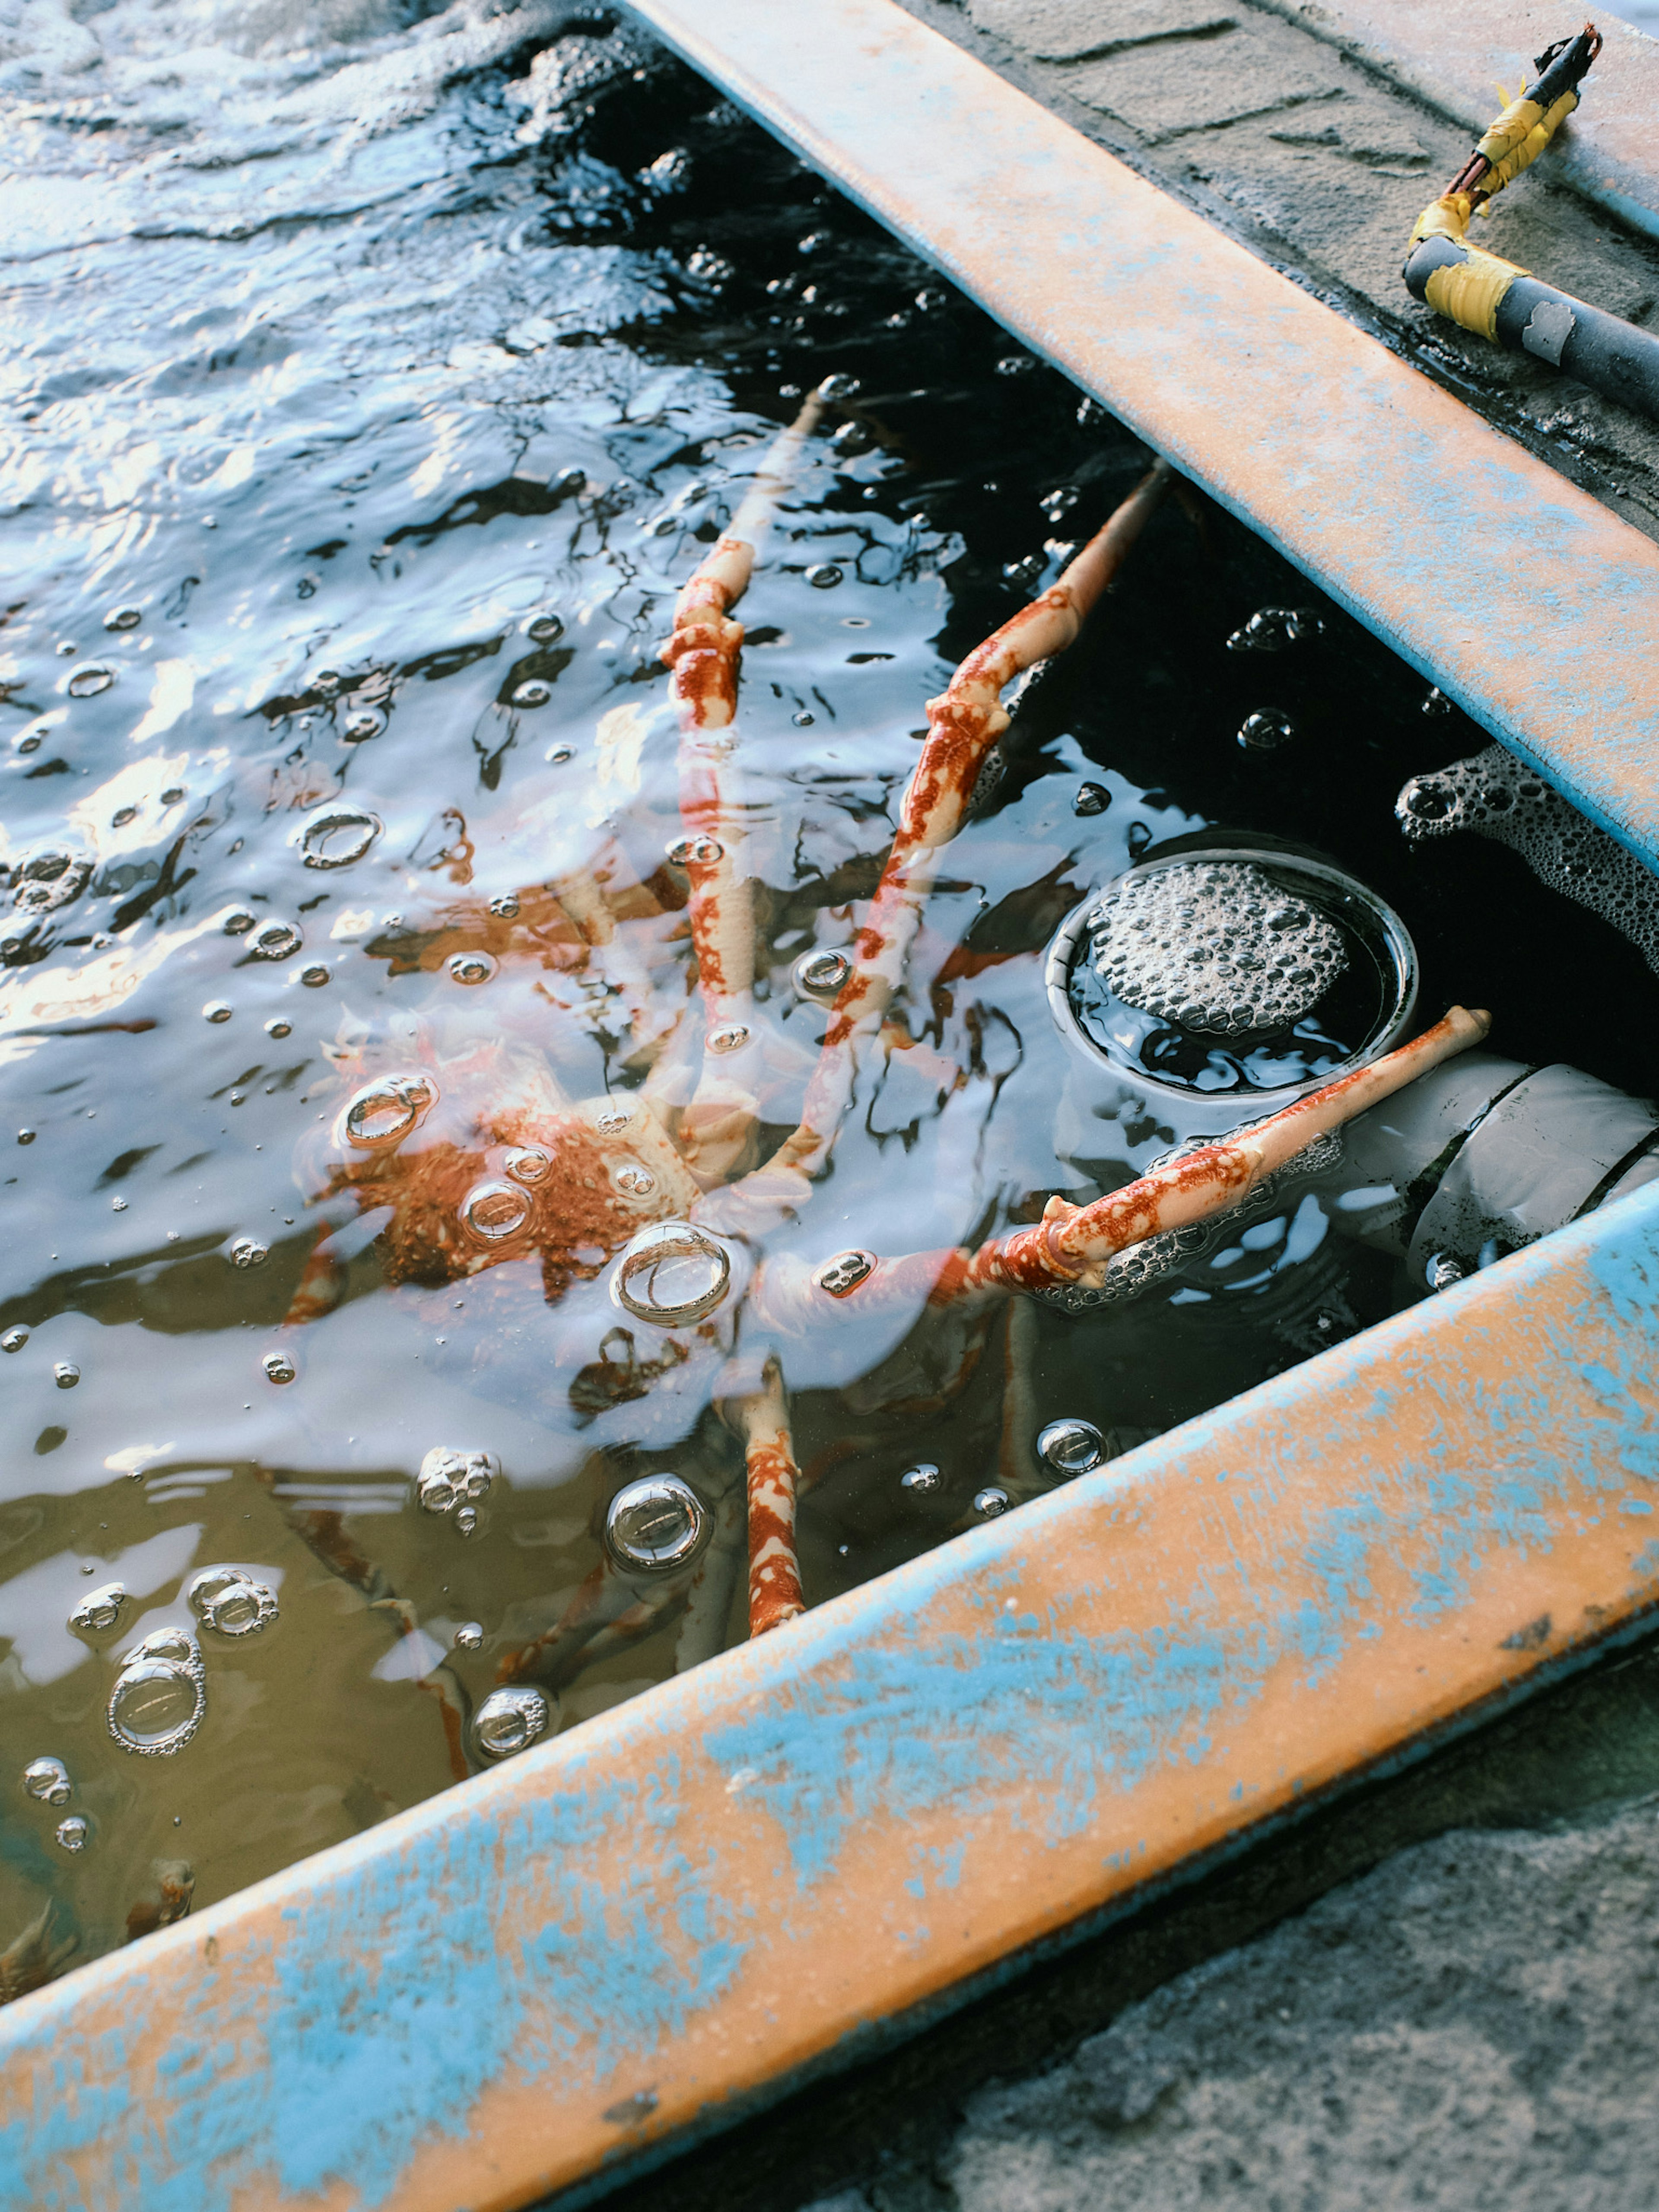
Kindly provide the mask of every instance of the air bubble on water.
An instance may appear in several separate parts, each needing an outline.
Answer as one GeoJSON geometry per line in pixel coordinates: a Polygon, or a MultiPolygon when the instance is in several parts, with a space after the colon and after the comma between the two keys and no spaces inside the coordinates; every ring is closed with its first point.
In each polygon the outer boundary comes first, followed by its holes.
{"type": "Polygon", "coordinates": [[[434,1081],[424,1073],[382,1076],[361,1088],[349,1101],[342,1117],[342,1132],[347,1142],[358,1149],[374,1150],[392,1146],[409,1134],[435,1102],[439,1093],[434,1081]]]}
{"type": "Polygon", "coordinates": [[[1455,1259],[1446,1254],[1437,1252],[1431,1256],[1425,1267],[1425,1280],[1431,1291],[1439,1291],[1464,1279],[1466,1270],[1455,1259]]]}
{"type": "Polygon", "coordinates": [[[472,1535],[478,1527],[478,1516],[477,1510],[468,1504],[458,1509],[454,1516],[456,1528],[464,1538],[472,1535]]]}
{"type": "Polygon", "coordinates": [[[1253,650],[1275,652],[1322,634],[1324,626],[1322,618],[1312,610],[1305,608],[1266,607],[1253,614],[1226,641],[1232,651],[1253,650]]]}
{"type": "Polygon", "coordinates": [[[339,673],[331,669],[318,672],[312,680],[311,690],[325,700],[337,696],[342,688],[343,679],[339,673]]]}
{"type": "Polygon", "coordinates": [[[1103,1464],[1107,1455],[1102,1432],[1091,1423],[1079,1419],[1066,1419],[1049,1423],[1040,1431],[1036,1441],[1037,1455],[1049,1468],[1068,1478],[1089,1472],[1103,1464]]]}
{"type": "Polygon", "coordinates": [[[70,1802],[72,1785],[67,1767],[60,1759],[46,1754],[31,1760],[22,1770],[21,1784],[26,1794],[33,1800],[56,1807],[64,1806],[70,1802]]]}
{"type": "Polygon", "coordinates": [[[1425,716],[1437,717],[1444,715],[1451,712],[1451,702],[1437,687],[1431,687],[1421,702],[1420,710],[1425,716]]]}
{"type": "Polygon", "coordinates": [[[617,1189],[628,1195],[639,1198],[647,1197],[655,1192],[657,1186],[656,1176],[641,1163],[629,1161],[619,1164],[613,1167],[611,1173],[612,1182],[617,1189]]]}
{"type": "Polygon", "coordinates": [[[83,1635],[102,1633],[116,1626],[126,1603],[127,1595],[123,1583],[115,1580],[86,1595],[72,1610],[68,1625],[72,1631],[83,1635]]]}
{"type": "Polygon", "coordinates": [[[1406,782],[1396,800],[1395,815],[1407,837],[1414,842],[1468,830],[1513,848],[1540,881],[1602,916],[1636,946],[1651,969],[1659,973],[1659,882],[1632,853],[1584,817],[1503,747],[1494,744],[1474,755],[1406,782]]]}
{"type": "Polygon", "coordinates": [[[490,954],[479,951],[465,951],[451,955],[447,963],[447,970],[452,981],[465,986],[477,986],[490,981],[498,971],[498,963],[490,954]]]}
{"type": "Polygon", "coordinates": [[[531,678],[519,684],[511,694],[511,705],[520,709],[533,709],[546,705],[552,696],[552,686],[540,678],[531,678]]]}
{"type": "Polygon", "coordinates": [[[1033,356],[1023,353],[1001,356],[995,363],[995,371],[1000,376],[1013,376],[1024,374],[1036,365],[1033,356]]]}
{"type": "Polygon", "coordinates": [[[1292,740],[1296,734],[1296,726],[1289,716],[1278,710],[1269,709],[1253,713],[1245,719],[1237,733],[1238,744],[1246,750],[1276,750],[1292,740]]]}
{"type": "Polygon", "coordinates": [[[629,1314],[661,1327],[687,1326],[703,1320],[720,1304],[731,1286],[732,1266],[728,1253],[720,1241],[693,1223],[670,1220],[654,1224],[633,1237],[620,1257],[613,1282],[615,1299],[629,1314]]]}
{"type": "Polygon", "coordinates": [[[365,708],[349,715],[343,726],[343,735],[348,742],[359,743],[374,738],[383,732],[388,725],[386,716],[380,709],[365,708]]]}
{"type": "Polygon", "coordinates": [[[79,699],[97,696],[111,688],[116,680],[116,672],[106,665],[86,664],[72,671],[66,680],[65,688],[70,696],[79,699]]]}
{"type": "Polygon", "coordinates": [[[526,1750],[549,1731],[553,1715],[547,1695],[534,1687],[515,1687],[494,1690],[480,1703],[471,1727],[476,1753],[486,1761],[495,1763],[526,1750]]]}
{"type": "Polygon", "coordinates": [[[673,840],[665,848],[666,858],[673,864],[682,866],[695,865],[704,866],[713,866],[723,857],[724,848],[717,840],[702,835],[686,835],[673,840]]]}
{"type": "Polygon", "coordinates": [[[78,1852],[85,1848],[89,1834],[89,1824],[82,1815],[70,1815],[58,1824],[54,1832],[54,1839],[62,1849],[71,1853],[78,1852]]]}
{"type": "Polygon", "coordinates": [[[635,1119],[635,1109],[630,1106],[617,1105],[602,1109],[595,1118],[594,1126],[599,1132],[605,1134],[616,1134],[633,1126],[635,1119]]]}
{"type": "Polygon", "coordinates": [[[290,1383],[296,1378],[297,1370],[294,1359],[286,1352],[274,1351],[264,1355],[261,1362],[264,1374],[273,1384],[284,1385],[290,1383]]]}
{"type": "Polygon", "coordinates": [[[20,1146],[27,1146],[35,1141],[36,1133],[32,1127],[22,1127],[17,1131],[16,1140],[20,1146]]]}
{"type": "Polygon", "coordinates": [[[749,1043],[750,1033],[747,1025],[738,1023],[731,1023],[718,1027],[709,1033],[706,1040],[708,1050],[717,1054],[729,1054],[741,1049],[749,1043]]]}
{"type": "Polygon", "coordinates": [[[481,1649],[484,1639],[484,1632],[481,1623],[473,1621],[462,1624],[456,1628],[453,1639],[453,1647],[459,1651],[476,1652],[481,1649]]]}
{"type": "Polygon", "coordinates": [[[240,937],[253,928],[257,918],[252,912],[244,908],[234,908],[224,915],[221,926],[224,934],[240,937]]]}
{"type": "Polygon", "coordinates": [[[533,641],[544,644],[556,642],[563,634],[565,625],[558,614],[544,613],[532,617],[525,625],[526,632],[533,641]]]}
{"type": "Polygon", "coordinates": [[[269,1247],[250,1235],[234,1239],[228,1249],[228,1255],[233,1266],[240,1270],[249,1270],[263,1265],[269,1257],[269,1247]]]}
{"type": "Polygon", "coordinates": [[[330,870],[350,864],[364,857],[381,834],[384,827],[379,817],[368,810],[337,803],[319,808],[307,819],[298,834],[304,866],[330,870]]]}
{"type": "Polygon", "coordinates": [[[939,1466],[930,1462],[920,1462],[905,1472],[900,1478],[900,1486],[906,1492],[915,1495],[930,1494],[941,1489],[943,1479],[939,1466]]]}
{"type": "Polygon", "coordinates": [[[574,757],[574,749],[568,744],[560,742],[553,744],[545,751],[544,759],[548,763],[557,765],[566,764],[574,757]]]}
{"type": "MultiPolygon", "coordinates": [[[[128,1209],[129,1201],[124,1197],[117,1196],[112,1200],[112,1211],[124,1211],[128,1209]]],[[[232,1094],[233,1103],[237,1103],[237,1094],[232,1094]]]]}
{"type": "Polygon", "coordinates": [[[289,921],[273,918],[260,924],[248,940],[248,951],[253,957],[264,961],[279,961],[288,958],[303,945],[303,933],[299,925],[289,921]]]}
{"type": "Polygon", "coordinates": [[[516,1182],[532,1186],[544,1180],[552,1166],[552,1156],[544,1147],[532,1146],[513,1149],[507,1156],[504,1164],[506,1173],[516,1182]]]}
{"type": "MultiPolygon", "coordinates": [[[[827,402],[842,401],[855,396],[860,388],[860,380],[847,373],[835,372],[822,380],[817,388],[817,397],[827,402]]],[[[807,241],[802,240],[802,251],[810,250],[807,241]]]]}
{"type": "Polygon", "coordinates": [[[233,1008],[228,1003],[222,1000],[212,1000],[203,1006],[202,1012],[205,1019],[213,1024],[222,1024],[232,1018],[233,1008]]]}
{"type": "Polygon", "coordinates": [[[613,1559],[624,1569],[650,1572],[669,1571],[686,1566],[697,1556],[710,1530],[710,1518],[707,1508],[689,1485],[675,1474],[665,1473],[641,1478],[624,1485],[610,1502],[605,1526],[605,1543],[613,1559]]]}
{"type": "Polygon", "coordinates": [[[273,1017],[264,1024],[265,1033],[276,1039],[285,1038],[291,1034],[292,1024],[282,1017],[273,1017]]]}
{"type": "Polygon", "coordinates": [[[495,1455],[484,1450],[465,1450],[439,1446],[427,1451],[415,1479],[415,1497],[422,1510],[438,1516],[458,1514],[462,1508],[474,1507],[487,1498],[500,1468],[495,1455]]]}
{"type": "Polygon", "coordinates": [[[138,605],[125,605],[109,611],[103,618],[103,627],[107,632],[120,633],[130,631],[138,627],[143,620],[143,611],[138,605]]]}
{"type": "Polygon", "coordinates": [[[1348,966],[1348,953],[1337,926],[1249,862],[1182,862],[1126,877],[1109,889],[1087,917],[1089,958],[1100,978],[1122,1003],[1189,1030],[1224,1036],[1287,1026],[1305,1016],[1348,966]]]}
{"type": "Polygon", "coordinates": [[[805,580],[815,588],[823,590],[836,587],[843,580],[843,571],[833,562],[823,562],[809,566],[805,572],[805,580]]]}
{"type": "Polygon", "coordinates": [[[846,953],[838,950],[817,950],[803,955],[795,963],[791,976],[798,994],[817,1000],[832,1000],[836,997],[852,975],[852,963],[846,953]]]}
{"type": "Polygon", "coordinates": [[[138,808],[135,805],[128,805],[118,810],[112,817],[111,827],[117,829],[123,828],[137,817],[138,808]]]}
{"type": "Polygon", "coordinates": [[[107,1705],[107,1723],[111,1735],[124,1749],[145,1756],[167,1756],[184,1747],[197,1733],[206,1710],[205,1673],[195,1638],[178,1629],[161,1629],[147,1637],[125,1656],[107,1705]]]}
{"type": "Polygon", "coordinates": [[[327,964],[315,963],[306,967],[299,972],[299,980],[302,986],[311,988],[319,988],[327,985],[331,980],[331,971],[327,964]]]}
{"type": "Polygon", "coordinates": [[[77,1385],[81,1378],[81,1370],[76,1364],[64,1359],[55,1363],[52,1370],[56,1385],[61,1389],[71,1389],[77,1385]]]}
{"type": "Polygon", "coordinates": [[[23,1348],[28,1341],[29,1331],[21,1326],[15,1326],[6,1330],[0,1337],[0,1349],[7,1352],[15,1352],[23,1348]]]}
{"type": "Polygon", "coordinates": [[[278,1602],[272,1589],[237,1568],[210,1567],[196,1574],[186,1589],[187,1601],[204,1627],[227,1637],[242,1638],[261,1631],[278,1617],[278,1602]]]}
{"type": "Polygon", "coordinates": [[[1072,802],[1073,813],[1080,817],[1093,817],[1105,811],[1110,804],[1111,795],[1108,788],[1097,783],[1085,781],[1078,787],[1072,802]]]}
{"type": "Polygon", "coordinates": [[[986,1520],[1000,1516],[1009,1510],[1012,1501],[1009,1492],[1000,1486],[988,1486],[977,1492],[973,1498],[973,1510],[979,1518],[986,1520]]]}
{"type": "Polygon", "coordinates": [[[514,1236],[528,1222],[532,1208],[530,1197],[524,1188],[514,1182],[490,1178],[474,1185],[461,1201],[459,1216],[466,1231],[483,1243],[498,1243],[514,1236]]]}
{"type": "Polygon", "coordinates": [[[512,920],[518,917],[520,912],[520,902],[514,894],[501,894],[489,901],[489,912],[498,919],[512,920]]]}

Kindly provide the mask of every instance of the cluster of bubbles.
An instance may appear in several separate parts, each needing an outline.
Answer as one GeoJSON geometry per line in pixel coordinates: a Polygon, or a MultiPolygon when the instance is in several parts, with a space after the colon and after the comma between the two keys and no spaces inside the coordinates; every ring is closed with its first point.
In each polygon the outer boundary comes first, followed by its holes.
{"type": "Polygon", "coordinates": [[[711,1315],[726,1297],[732,1278],[730,1253],[720,1241],[691,1222],[671,1220],[653,1224],[632,1238],[621,1255],[613,1285],[616,1302],[635,1317],[665,1328],[690,1326],[711,1315]]]}
{"type": "Polygon", "coordinates": [[[342,1116],[342,1131],[347,1144],[363,1150],[388,1150],[410,1133],[438,1099],[437,1086],[425,1073],[391,1074],[380,1077],[361,1088],[349,1100],[342,1116]]]}
{"type": "Polygon", "coordinates": [[[264,1265],[270,1256],[269,1246],[252,1236],[243,1236],[234,1240],[228,1249],[228,1257],[233,1266],[240,1271],[248,1271],[264,1265]]]}
{"type": "Polygon", "coordinates": [[[188,1604],[204,1626],[221,1635],[240,1638],[262,1631],[278,1617],[278,1604],[272,1589],[237,1568],[215,1567],[204,1570],[192,1578],[186,1593],[188,1604]]]}
{"type": "MultiPolygon", "coordinates": [[[[73,1786],[66,1766],[61,1759],[49,1755],[31,1759],[22,1770],[21,1783],[25,1794],[36,1802],[57,1809],[69,1804],[73,1786]]],[[[53,1838],[63,1850],[74,1854],[84,1849],[91,1833],[88,1821],[82,1815],[71,1814],[57,1824],[53,1838]]]]}
{"type": "Polygon", "coordinates": [[[1121,878],[1103,896],[1089,918],[1089,952],[1096,971],[1121,1002],[1188,1030],[1224,1036],[1289,1025],[1307,1014],[1348,965],[1340,932],[1304,900],[1282,890],[1253,863],[1177,862],[1121,878]]]}
{"type": "Polygon", "coordinates": [[[115,1580],[87,1594],[71,1610],[68,1625],[72,1632],[85,1636],[101,1635],[118,1626],[128,1596],[123,1583],[115,1580]]]}
{"type": "Polygon", "coordinates": [[[21,864],[13,897],[14,908],[28,915],[46,914],[72,903],[85,889],[93,874],[93,863],[88,856],[53,848],[32,854],[21,864]]]}
{"type": "Polygon", "coordinates": [[[483,1698],[472,1718],[471,1734],[474,1748],[479,1758],[494,1764],[525,1751],[548,1732],[555,1715],[548,1696],[538,1688],[523,1686],[495,1689],[483,1698]]]}
{"type": "Polygon", "coordinates": [[[464,1536],[474,1533],[477,1525],[477,1508],[487,1498],[500,1468],[499,1461],[489,1451],[462,1451],[441,1446],[428,1451],[415,1478],[415,1497],[422,1510],[434,1516],[453,1516],[458,1529],[464,1536]]]}
{"type": "Polygon", "coordinates": [[[1408,838],[1416,842],[1468,830],[1516,849],[1540,882],[1599,914],[1633,943],[1651,968],[1659,973],[1659,888],[1651,872],[1608,834],[1589,822],[1538,775],[1501,746],[1494,744],[1480,753],[1407,781],[1396,800],[1395,814],[1408,838]]]}
{"type": "Polygon", "coordinates": [[[623,1486],[614,1496],[607,1510],[604,1535],[605,1545],[615,1564],[624,1570],[658,1574],[687,1567],[702,1549],[712,1526],[708,1510],[695,1491],[678,1475],[664,1473],[637,1479],[623,1486]]]}
{"type": "Polygon", "coordinates": [[[181,1630],[167,1626],[144,1638],[124,1659],[107,1705],[107,1725],[112,1739],[125,1750],[143,1756],[167,1756],[180,1751],[197,1734],[206,1711],[205,1670],[196,1638],[181,1630]]]}
{"type": "Polygon", "coordinates": [[[1317,613],[1308,608],[1266,607],[1256,611],[1226,640],[1229,651],[1277,652],[1323,634],[1324,623],[1317,613]]]}

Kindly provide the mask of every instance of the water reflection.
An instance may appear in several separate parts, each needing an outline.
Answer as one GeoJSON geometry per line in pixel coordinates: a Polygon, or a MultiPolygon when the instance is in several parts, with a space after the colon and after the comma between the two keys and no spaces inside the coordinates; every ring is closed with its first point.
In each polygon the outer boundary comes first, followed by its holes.
{"type": "MultiPolygon", "coordinates": [[[[15,81],[40,187],[11,228],[23,283],[6,373],[24,420],[0,530],[0,704],[6,715],[0,1059],[16,1142],[4,1162],[7,1467],[0,1506],[0,1664],[21,1769],[64,1778],[13,1790],[0,1886],[0,1948],[56,1914],[3,1982],[9,1995],[573,1725],[741,1636],[742,1478],[711,1395],[722,1375],[759,1394],[764,1363],[736,1316],[760,1238],[694,1224],[713,1178],[668,1139],[696,1100],[709,1145],[739,1083],[755,1109],[731,1142],[768,1152],[793,1122],[886,848],[922,712],[956,660],[1057,568],[1139,471],[1135,443],[654,49],[599,27],[550,36],[550,10],[405,28],[391,9],[343,8],[252,52],[226,9],[213,94],[155,82],[173,32],[128,0],[78,26],[103,74],[15,81]],[[659,648],[673,601],[805,388],[828,374],[832,404],[744,602],[742,837],[687,828],[659,648]],[[759,927],[759,964],[744,1018],[700,1029],[688,954],[691,875],[740,857],[759,927]],[[54,1848],[70,1776],[86,1850],[54,1848]],[[526,1651],[546,1679],[496,1680],[526,1651]],[[76,1617],[118,1587],[113,1619],[76,1617]]],[[[1176,515],[1161,521],[1078,666],[1032,684],[996,792],[952,846],[892,1026],[864,1068],[829,1182],[787,1237],[807,1278],[839,1297],[884,1253],[947,1245],[1083,1193],[1054,1146],[1066,1065],[1043,997],[1042,949],[1081,896],[1156,842],[1222,816],[1340,843],[1366,816],[1347,703],[1364,677],[1383,869],[1400,777],[1421,760],[1420,683],[1326,610],[1272,665],[1304,741],[1279,753],[1233,744],[1261,671],[1228,636],[1298,584],[1219,520],[1207,567],[1176,515]]],[[[1095,1324],[1044,1311],[1024,1334],[848,1323],[793,1347],[805,1595],[815,1602],[1070,1476],[1104,1437],[1152,1434],[1319,1347],[1308,1299],[1348,1329],[1389,1310],[1393,1284],[1304,1224],[1238,1289],[1176,1287],[1095,1324]]],[[[1100,1185],[1144,1168],[1171,1133],[1103,1097],[1087,1103],[1100,1185]]]]}

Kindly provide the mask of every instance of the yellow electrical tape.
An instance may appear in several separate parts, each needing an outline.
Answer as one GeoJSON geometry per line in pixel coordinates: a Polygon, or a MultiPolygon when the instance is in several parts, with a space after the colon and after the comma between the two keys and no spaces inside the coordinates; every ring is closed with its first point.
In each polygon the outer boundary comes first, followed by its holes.
{"type": "Polygon", "coordinates": [[[1530,273],[1527,270],[1473,247],[1466,247],[1467,259],[1434,270],[1427,280],[1425,295],[1428,305],[1467,329],[1495,342],[1498,305],[1514,281],[1530,273]]]}
{"type": "Polygon", "coordinates": [[[1518,100],[1481,141],[1478,149],[1492,164],[1492,172],[1480,181],[1479,188],[1490,198],[1531,164],[1550,143],[1559,125],[1579,103],[1577,92],[1569,89],[1543,114],[1534,102],[1518,100]],[[1503,129],[1513,118],[1517,125],[1524,112],[1534,119],[1518,137],[1503,129]],[[1501,151],[1494,151],[1494,144],[1507,137],[1501,151]]]}

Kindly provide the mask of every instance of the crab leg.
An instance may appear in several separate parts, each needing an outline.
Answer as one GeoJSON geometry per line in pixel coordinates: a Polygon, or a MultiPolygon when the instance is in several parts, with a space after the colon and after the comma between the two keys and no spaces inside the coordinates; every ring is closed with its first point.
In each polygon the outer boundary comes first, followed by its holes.
{"type": "Polygon", "coordinates": [[[733,1402],[729,1414],[745,1443],[749,1549],[749,1619],[751,1640],[805,1611],[795,1540],[796,1501],[799,1480],[781,1371],[775,1358],[767,1364],[762,1391],[733,1402]]]}
{"type": "Polygon", "coordinates": [[[927,703],[928,737],[902,803],[897,831],[872,907],[857,940],[853,971],[836,1000],[798,1127],[761,1173],[769,1177],[820,1171],[852,1093],[859,1043],[879,1030],[896,991],[939,866],[940,848],[961,830],[986,756],[1011,720],[1000,696],[1015,676],[1069,647],[1144,527],[1170,478],[1169,466],[1160,459],[1052,586],[963,660],[943,694],[927,703]]]}
{"type": "Polygon", "coordinates": [[[680,808],[685,835],[675,850],[690,880],[690,915],[705,1015],[705,1052],[713,1057],[681,1121],[681,1146],[695,1170],[717,1182],[741,1152],[757,1116],[753,1081],[758,1054],[752,996],[756,938],[750,878],[739,864],[746,831],[744,804],[734,766],[732,734],[743,629],[728,613],[747,587],[759,547],[777,504],[793,480],[802,448],[822,414],[823,401],[815,392],[772,447],[724,534],[678,595],[672,633],[661,649],[680,719],[680,808]]]}
{"type": "Polygon", "coordinates": [[[800,1335],[834,1316],[971,1305],[1014,1291],[1097,1282],[1114,1255],[1150,1237],[1223,1212],[1241,1203],[1265,1175],[1287,1164],[1318,1137],[1344,1124],[1443,1061],[1486,1038],[1491,1015],[1457,1007],[1416,1039],[1262,1121],[1164,1167],[1079,1209],[1054,1196],[1036,1225],[987,1242],[974,1254],[960,1249],[881,1261],[865,1252],[846,1252],[813,1271],[805,1263],[770,1259],[764,1265],[750,1295],[760,1326],[784,1335],[800,1335]]]}

